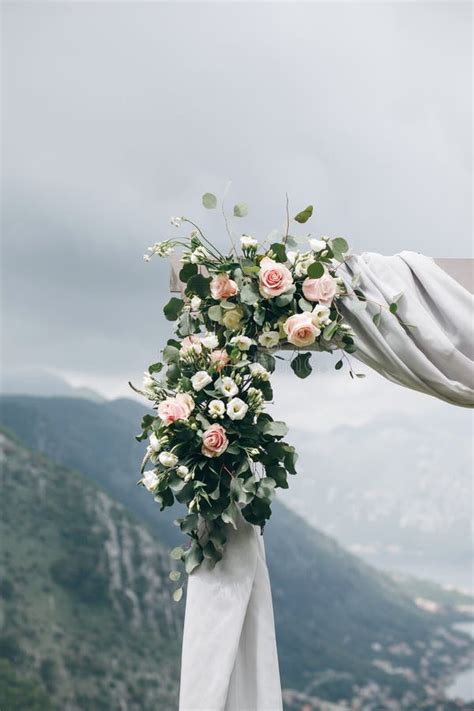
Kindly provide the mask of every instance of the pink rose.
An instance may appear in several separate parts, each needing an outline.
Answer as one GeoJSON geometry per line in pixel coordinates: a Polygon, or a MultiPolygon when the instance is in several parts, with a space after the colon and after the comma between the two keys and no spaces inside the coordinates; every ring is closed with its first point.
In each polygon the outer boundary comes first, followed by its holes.
{"type": "Polygon", "coordinates": [[[272,298],[280,295],[289,289],[293,283],[292,275],[287,267],[267,257],[261,259],[259,277],[260,287],[260,293],[266,298],[272,298]]]}
{"type": "Polygon", "coordinates": [[[181,355],[187,355],[193,352],[200,354],[202,351],[202,346],[200,338],[196,335],[192,335],[184,337],[181,343],[180,350],[181,355]]]}
{"type": "Polygon", "coordinates": [[[309,301],[317,301],[321,304],[326,305],[330,305],[337,292],[337,282],[329,273],[325,273],[323,276],[317,279],[308,278],[304,280],[302,287],[305,298],[309,301]]]}
{"type": "Polygon", "coordinates": [[[194,407],[194,402],[191,396],[183,393],[172,397],[167,398],[161,402],[158,407],[158,415],[164,423],[165,425],[169,425],[178,420],[187,420],[194,407]]]}
{"type": "Polygon", "coordinates": [[[209,355],[209,360],[211,364],[215,366],[215,367],[218,372],[222,370],[229,362],[229,356],[226,350],[213,350],[209,355]]]}
{"type": "Polygon", "coordinates": [[[224,428],[218,424],[214,424],[205,430],[202,436],[202,453],[208,457],[216,457],[221,455],[227,449],[228,441],[224,428]]]}
{"type": "Polygon", "coordinates": [[[312,321],[312,317],[311,313],[305,312],[305,313],[293,315],[287,319],[283,326],[284,330],[287,335],[288,341],[294,345],[300,347],[308,346],[315,342],[316,337],[320,334],[320,330],[312,321]]]}
{"type": "Polygon", "coordinates": [[[234,296],[238,293],[238,287],[235,281],[231,280],[227,274],[228,273],[221,273],[214,277],[210,283],[210,289],[213,298],[217,300],[225,299],[234,296]]]}

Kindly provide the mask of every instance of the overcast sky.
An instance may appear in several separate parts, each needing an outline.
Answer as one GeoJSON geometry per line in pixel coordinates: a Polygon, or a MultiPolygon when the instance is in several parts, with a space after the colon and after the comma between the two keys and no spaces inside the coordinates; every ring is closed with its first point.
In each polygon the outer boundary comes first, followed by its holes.
{"type": "Polygon", "coordinates": [[[409,249],[435,256],[471,256],[471,3],[142,3],[4,3],[3,86],[3,298],[4,370],[32,367],[64,374],[77,384],[90,384],[110,396],[125,391],[128,378],[138,379],[146,364],[155,358],[169,330],[160,313],[167,293],[168,269],[164,262],[143,263],[142,255],[148,245],[172,233],[168,216],[185,214],[204,224],[215,239],[226,243],[221,220],[201,208],[200,195],[207,190],[221,195],[228,179],[232,180],[231,200],[249,202],[251,214],[240,223],[243,230],[261,237],[282,222],[286,191],[296,212],[312,201],[316,208],[311,228],[315,234],[344,235],[357,251],[376,251],[387,254],[409,249]]]}

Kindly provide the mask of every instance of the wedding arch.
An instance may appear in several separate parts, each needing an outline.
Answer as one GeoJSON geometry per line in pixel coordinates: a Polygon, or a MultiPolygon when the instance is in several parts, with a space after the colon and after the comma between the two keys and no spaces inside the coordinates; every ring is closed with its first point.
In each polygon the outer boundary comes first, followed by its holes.
{"type": "MultiPolygon", "coordinates": [[[[261,534],[270,515],[275,489],[288,487],[288,478],[296,474],[297,452],[284,438],[289,428],[266,413],[265,404],[273,399],[271,376],[282,350],[291,350],[290,365],[297,378],[310,376],[313,351],[334,353],[336,370],[347,370],[352,378],[365,376],[352,366],[353,356],[395,383],[467,408],[474,405],[473,375],[472,296],[466,287],[469,275],[454,263],[457,281],[430,258],[407,251],[392,257],[371,253],[353,256],[344,238],[295,234],[313,215],[312,205],[290,217],[287,199],[285,224],[262,242],[247,234],[237,235],[222,206],[222,213],[231,248],[224,254],[189,217],[170,218],[178,236],[152,244],[144,258],[169,257],[179,248],[179,266],[172,275],[172,297],[163,309],[167,319],[176,323],[175,334],[163,348],[161,360],[149,365],[141,388],[133,388],[150,400],[157,415],[144,415],[139,440],[148,440],[140,481],[162,509],[180,502],[187,514],[177,522],[190,545],[173,549],[171,555],[189,573],[182,656],[180,711],[280,711],[282,704],[270,585],[261,534]]],[[[169,573],[176,586],[174,597],[178,603],[183,593],[182,572],[178,567],[169,573]]],[[[201,200],[205,209],[216,209],[217,197],[207,192],[201,200]]],[[[246,217],[249,207],[240,202],[233,207],[233,218],[246,217]]]]}

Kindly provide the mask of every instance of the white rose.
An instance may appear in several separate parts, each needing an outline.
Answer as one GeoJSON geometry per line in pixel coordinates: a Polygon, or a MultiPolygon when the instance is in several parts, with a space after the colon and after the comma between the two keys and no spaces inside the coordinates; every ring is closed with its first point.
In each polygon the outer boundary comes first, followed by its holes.
{"type": "Polygon", "coordinates": [[[326,325],[331,322],[330,317],[330,308],[326,306],[321,304],[317,304],[314,308],[312,312],[312,319],[313,323],[317,326],[326,325]]]}
{"type": "Polygon", "coordinates": [[[147,490],[151,491],[158,485],[159,479],[155,472],[151,470],[143,472],[142,482],[147,490]]]}
{"type": "Polygon", "coordinates": [[[259,336],[258,340],[261,345],[266,348],[272,348],[278,345],[279,341],[279,333],[276,331],[266,331],[259,336]]]}
{"type": "Polygon", "coordinates": [[[265,381],[269,381],[269,373],[259,362],[255,362],[250,364],[249,368],[252,376],[258,379],[265,381]]]}
{"type": "Polygon", "coordinates": [[[227,397],[233,397],[238,394],[238,388],[236,384],[232,378],[228,377],[224,377],[221,381],[221,385],[220,388],[222,393],[227,397]]]}
{"type": "Polygon", "coordinates": [[[185,477],[188,475],[189,471],[188,467],[184,465],[180,465],[177,469],[177,474],[181,476],[185,477]]]}
{"type": "Polygon", "coordinates": [[[240,241],[242,248],[247,249],[256,247],[258,245],[258,241],[254,238],[248,235],[243,235],[240,239],[240,241]]]}
{"type": "Polygon", "coordinates": [[[212,350],[218,348],[219,343],[216,335],[211,333],[207,333],[204,337],[201,338],[201,341],[202,345],[208,349],[212,350]]]}
{"type": "Polygon", "coordinates": [[[226,410],[228,415],[230,419],[235,420],[240,420],[244,418],[248,410],[248,405],[244,401],[239,398],[233,398],[228,402],[226,410]]]}
{"type": "Polygon", "coordinates": [[[202,302],[201,298],[196,295],[191,298],[190,306],[192,311],[198,311],[200,308],[202,302]]]}
{"type": "Polygon", "coordinates": [[[178,461],[178,457],[170,452],[165,452],[160,453],[158,458],[161,464],[165,467],[171,468],[175,466],[178,461]]]}
{"type": "Polygon", "coordinates": [[[251,346],[254,342],[251,338],[243,335],[233,337],[230,341],[230,345],[234,345],[242,351],[248,351],[251,346]]]}
{"type": "Polygon", "coordinates": [[[149,445],[152,451],[156,452],[160,452],[161,446],[158,437],[153,433],[152,433],[149,438],[149,445]]]}
{"type": "Polygon", "coordinates": [[[310,239],[309,244],[311,248],[314,252],[320,252],[327,249],[327,245],[325,241],[324,240],[310,239]]]}
{"type": "Polygon", "coordinates": [[[211,376],[205,371],[199,371],[194,375],[192,376],[191,380],[192,386],[195,391],[200,391],[210,383],[212,382],[211,376]]]}
{"type": "Polygon", "coordinates": [[[225,405],[222,401],[218,400],[211,400],[208,405],[209,415],[215,419],[224,415],[225,411],[225,405]]]}

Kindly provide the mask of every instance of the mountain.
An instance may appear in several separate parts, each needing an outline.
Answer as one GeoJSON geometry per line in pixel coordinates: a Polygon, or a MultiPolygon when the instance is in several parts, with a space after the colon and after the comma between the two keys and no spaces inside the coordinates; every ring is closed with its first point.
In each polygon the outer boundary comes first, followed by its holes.
{"type": "MultiPolygon", "coordinates": [[[[273,516],[265,532],[266,549],[272,584],[282,677],[288,709],[300,709],[305,702],[312,709],[320,708],[318,699],[363,701],[364,710],[387,708],[416,708],[421,699],[438,694],[443,682],[466,658],[470,643],[465,636],[449,631],[446,626],[451,619],[441,613],[429,614],[418,608],[393,580],[365,564],[339,546],[334,540],[314,529],[277,501],[273,516]]],[[[43,452],[56,461],[82,472],[116,498],[152,530],[156,541],[171,545],[177,540],[176,528],[170,524],[177,511],[160,512],[143,489],[134,486],[143,448],[132,439],[144,409],[136,402],[127,400],[99,403],[66,398],[4,397],[1,402],[1,422],[29,447],[43,452]]]]}
{"type": "Polygon", "coordinates": [[[366,559],[384,567],[407,569],[428,576],[437,568],[451,571],[457,565],[466,575],[445,576],[442,582],[469,586],[468,573],[472,564],[472,540],[471,529],[472,507],[472,419],[469,411],[453,408],[437,409],[424,417],[403,415],[393,412],[365,425],[338,427],[325,434],[292,431],[292,440],[300,454],[298,464],[301,475],[294,481],[287,498],[289,505],[310,523],[336,538],[366,559]],[[370,442],[370,456],[366,444],[370,442]]]}
{"type": "Polygon", "coordinates": [[[0,653],[0,708],[4,711],[87,711],[116,711],[151,711],[176,708],[179,671],[180,642],[183,608],[172,601],[168,579],[169,555],[147,528],[135,522],[122,506],[111,499],[105,492],[77,473],[55,464],[42,455],[30,452],[18,443],[0,434],[2,449],[2,518],[1,522],[2,558],[0,653]]]}
{"type": "Polygon", "coordinates": [[[0,391],[3,395],[20,394],[25,394],[39,396],[63,396],[79,398],[84,398],[102,403],[104,399],[98,392],[86,387],[75,387],[59,376],[48,371],[36,370],[11,370],[2,370],[0,381],[0,391]]]}

